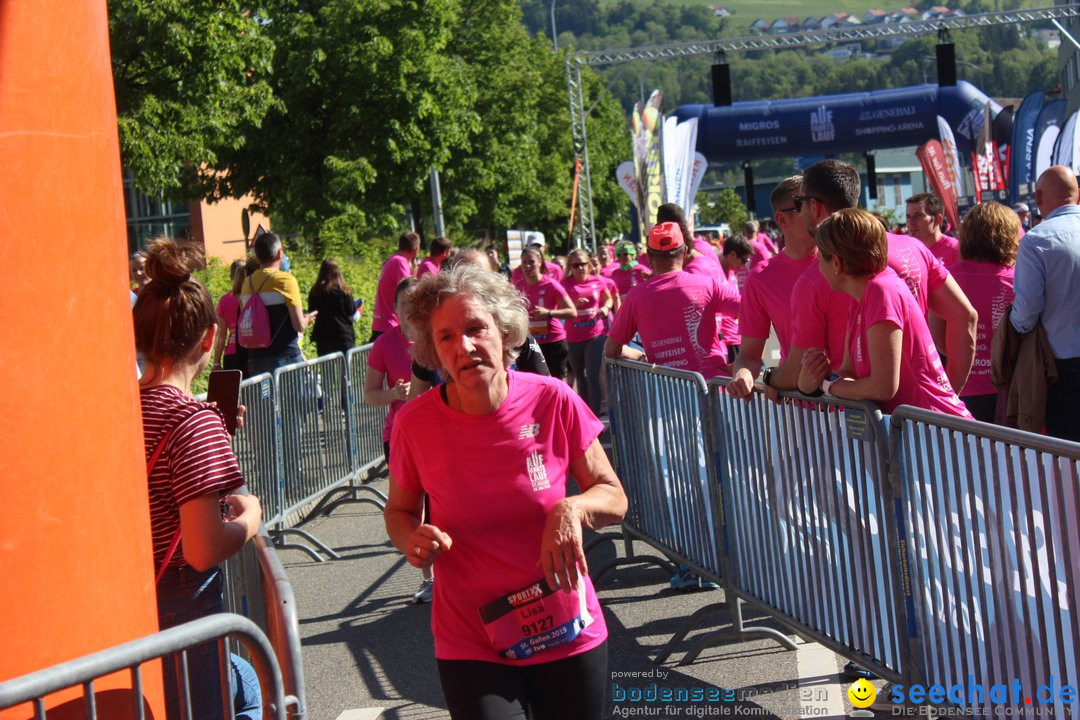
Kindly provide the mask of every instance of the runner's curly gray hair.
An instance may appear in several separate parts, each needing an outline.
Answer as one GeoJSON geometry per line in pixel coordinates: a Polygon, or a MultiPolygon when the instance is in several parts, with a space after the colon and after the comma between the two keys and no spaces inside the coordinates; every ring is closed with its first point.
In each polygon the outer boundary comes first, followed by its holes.
{"type": "Polygon", "coordinates": [[[505,362],[508,367],[518,355],[517,349],[526,342],[528,330],[528,312],[526,299],[500,274],[482,269],[470,263],[454,266],[448,271],[426,276],[411,289],[407,300],[402,323],[407,336],[413,341],[412,354],[417,363],[431,369],[442,369],[435,347],[430,324],[433,313],[450,297],[461,295],[475,299],[491,314],[503,340],[505,362]]]}

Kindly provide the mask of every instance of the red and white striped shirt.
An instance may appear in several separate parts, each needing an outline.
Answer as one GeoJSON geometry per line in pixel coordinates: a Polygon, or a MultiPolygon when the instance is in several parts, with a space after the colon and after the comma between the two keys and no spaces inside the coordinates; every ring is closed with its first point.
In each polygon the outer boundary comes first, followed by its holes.
{"type": "MultiPolygon", "coordinates": [[[[179,507],[185,503],[208,493],[225,494],[241,486],[244,480],[236,458],[232,451],[224,422],[219,412],[208,404],[196,401],[177,388],[166,385],[140,389],[146,462],[173,426],[177,428],[164,447],[149,477],[149,497],[155,569],[163,562],[180,522],[179,507]]],[[[185,566],[182,538],[180,546],[168,564],[175,568],[185,566]]]]}

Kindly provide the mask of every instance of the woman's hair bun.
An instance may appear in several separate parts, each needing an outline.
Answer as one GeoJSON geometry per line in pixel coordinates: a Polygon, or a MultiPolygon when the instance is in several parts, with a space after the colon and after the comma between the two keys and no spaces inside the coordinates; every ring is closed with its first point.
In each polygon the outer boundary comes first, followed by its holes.
{"type": "Polygon", "coordinates": [[[146,249],[146,272],[153,281],[173,285],[179,285],[189,280],[194,271],[206,268],[205,254],[201,245],[194,242],[162,237],[151,240],[146,249]]]}

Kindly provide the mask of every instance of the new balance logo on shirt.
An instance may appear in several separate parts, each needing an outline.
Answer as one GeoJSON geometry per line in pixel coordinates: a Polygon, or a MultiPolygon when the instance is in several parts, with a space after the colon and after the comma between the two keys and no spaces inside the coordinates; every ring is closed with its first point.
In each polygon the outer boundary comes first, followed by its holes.
{"type": "Polygon", "coordinates": [[[540,425],[538,424],[522,425],[517,439],[527,439],[536,437],[539,433],[540,425]]]}

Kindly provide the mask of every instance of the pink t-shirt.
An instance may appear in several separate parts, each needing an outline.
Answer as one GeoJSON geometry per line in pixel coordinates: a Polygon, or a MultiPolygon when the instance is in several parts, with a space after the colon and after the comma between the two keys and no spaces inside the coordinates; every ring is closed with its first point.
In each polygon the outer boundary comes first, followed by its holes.
{"type": "Polygon", "coordinates": [[[929,248],[931,252],[946,268],[960,262],[959,240],[952,236],[942,235],[938,242],[929,248]]]}
{"type": "Polygon", "coordinates": [[[227,339],[224,347],[223,354],[227,356],[235,353],[237,348],[236,329],[240,309],[240,305],[238,300],[232,292],[228,292],[220,298],[216,310],[217,317],[224,321],[227,327],[227,339]]]}
{"type": "Polygon", "coordinates": [[[619,267],[618,263],[614,262],[610,262],[599,270],[601,275],[606,278],[610,278],[613,272],[619,267]]]}
{"type": "Polygon", "coordinates": [[[817,252],[801,260],[793,260],[786,253],[782,252],[769,259],[751,267],[743,291],[739,319],[739,335],[763,339],[768,339],[770,332],[770,324],[775,327],[781,350],[781,359],[786,358],[791,342],[791,315],[792,291],[797,280],[810,265],[817,262],[817,252]]]}
{"type": "Polygon", "coordinates": [[[544,276],[538,283],[531,285],[523,279],[513,285],[525,295],[528,301],[530,312],[529,330],[534,339],[540,344],[554,343],[565,339],[567,335],[563,322],[558,318],[548,318],[545,313],[541,313],[534,311],[538,306],[551,310],[556,310],[561,307],[560,300],[565,297],[569,297],[561,283],[544,276]]]}
{"type": "Polygon", "coordinates": [[[694,249],[701,255],[689,259],[688,263],[684,264],[683,270],[689,272],[717,277],[724,275],[720,261],[713,246],[702,238],[694,238],[694,249]]]}
{"type": "Polygon", "coordinates": [[[679,271],[655,276],[626,297],[615,319],[609,335],[617,343],[626,344],[639,332],[649,362],[677,369],[699,372],[708,379],[726,371],[726,347],[717,334],[716,318],[718,314],[733,315],[738,312],[739,298],[737,291],[725,283],[722,287],[717,280],[679,271]]]}
{"type": "Polygon", "coordinates": [[[440,270],[440,265],[432,260],[428,257],[423,259],[420,263],[417,269],[416,277],[421,278],[429,274],[438,274],[440,270]]]}
{"type": "Polygon", "coordinates": [[[997,390],[990,381],[991,372],[990,349],[992,337],[999,322],[1014,298],[1013,284],[1014,268],[986,262],[963,261],[948,268],[952,275],[978,313],[976,348],[974,363],[966,384],[960,393],[962,397],[974,395],[995,394],[997,390]]]}
{"type": "Polygon", "coordinates": [[[845,352],[845,343],[850,315],[855,303],[854,299],[846,293],[834,291],[820,271],[819,263],[815,261],[796,281],[791,297],[790,309],[792,320],[791,346],[805,350],[811,348],[824,349],[828,355],[833,369],[837,370],[842,366],[845,352]]]}
{"type": "Polygon", "coordinates": [[[650,272],[639,263],[627,270],[618,265],[612,272],[610,276],[614,282],[621,296],[626,297],[632,288],[645,282],[650,276],[650,272]]]}
{"type": "Polygon", "coordinates": [[[888,264],[907,284],[925,316],[928,310],[928,295],[944,284],[949,275],[945,267],[920,240],[910,236],[890,233],[886,233],[888,244],[888,264]]]}
{"type": "Polygon", "coordinates": [[[760,262],[763,262],[778,254],[778,250],[772,240],[765,233],[758,233],[755,239],[750,242],[753,252],[750,263],[751,268],[760,262]]]}
{"type": "Polygon", "coordinates": [[[890,413],[900,405],[909,405],[947,414],[972,419],[971,415],[953,390],[941,361],[923,313],[904,282],[889,267],[869,280],[861,299],[855,306],[851,316],[849,347],[856,379],[870,376],[870,356],[868,342],[868,329],[881,322],[891,323],[902,331],[899,384],[897,392],[891,400],[878,404],[883,413],[890,413]]]}
{"type": "Polygon", "coordinates": [[[404,279],[412,276],[412,269],[408,259],[396,253],[387,260],[382,269],[377,286],[375,307],[373,312],[372,331],[377,332],[384,332],[399,324],[394,308],[394,298],[397,286],[404,279]]]}
{"type": "MultiPolygon", "coordinates": [[[[717,321],[725,346],[738,345],[741,343],[741,337],[738,331],[738,313],[723,313],[717,316],[717,321]]],[[[730,271],[725,274],[721,268],[722,283],[725,283],[737,293],[739,292],[737,275],[736,271],[730,271]]],[[[741,292],[740,294],[740,306],[741,304],[741,292]]]]}
{"type": "MultiPolygon", "coordinates": [[[[601,276],[613,301],[617,299],[621,303],[621,295],[617,286],[612,278],[601,276]]],[[[610,312],[603,320],[602,334],[607,335],[613,322],[613,313],[610,312]]]]}
{"type": "Polygon", "coordinates": [[[577,311],[577,317],[568,319],[565,324],[566,338],[567,342],[583,342],[602,335],[603,325],[598,310],[605,301],[608,294],[606,280],[590,274],[583,283],[578,283],[571,277],[564,278],[562,285],[577,311]]]}
{"type": "MultiPolygon", "coordinates": [[[[383,373],[387,386],[392,388],[398,380],[409,382],[412,370],[411,343],[403,334],[399,325],[377,337],[368,356],[368,367],[383,373]]],[[[389,408],[382,435],[383,441],[390,441],[394,418],[405,402],[393,401],[389,408]]]]}
{"type": "Polygon", "coordinates": [[[585,607],[593,622],[571,643],[545,650],[523,660],[506,660],[489,642],[478,613],[480,606],[544,578],[538,563],[542,535],[549,510],[565,496],[570,463],[582,457],[604,428],[566,383],[553,378],[508,371],[508,395],[497,411],[477,417],[448,408],[439,391],[428,392],[411,401],[400,413],[394,426],[389,474],[406,492],[427,494],[430,501],[430,522],[451,536],[453,546],[434,561],[436,578],[431,616],[436,658],[446,660],[476,660],[512,665],[529,665],[577,655],[600,645],[607,636],[606,625],[590,579],[584,575],[585,607]]]}

